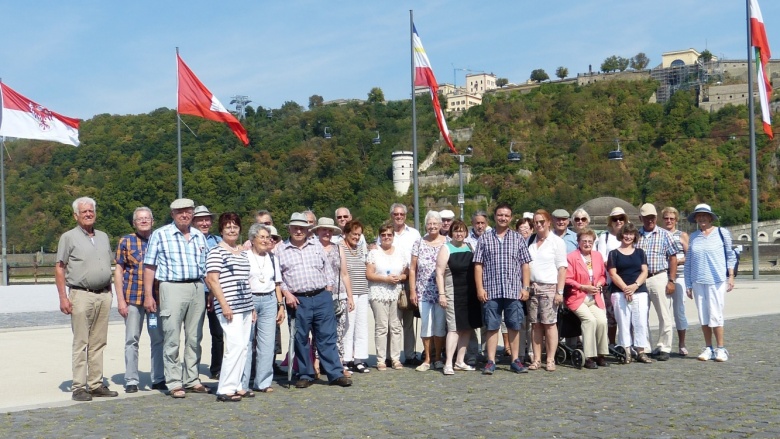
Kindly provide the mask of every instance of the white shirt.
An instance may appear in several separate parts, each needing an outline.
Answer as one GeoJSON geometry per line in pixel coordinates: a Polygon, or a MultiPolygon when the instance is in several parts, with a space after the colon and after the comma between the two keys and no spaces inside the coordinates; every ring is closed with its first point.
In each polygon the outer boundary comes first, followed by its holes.
{"type": "Polygon", "coordinates": [[[539,237],[529,246],[529,250],[532,260],[530,264],[531,276],[531,281],[546,284],[557,284],[558,280],[558,269],[568,267],[566,249],[566,244],[563,239],[551,232],[549,232],[546,239],[539,245],[539,237]]]}
{"type": "Polygon", "coordinates": [[[260,256],[250,249],[247,253],[250,264],[250,274],[249,278],[250,290],[253,293],[265,293],[275,291],[276,284],[281,281],[281,275],[279,269],[279,262],[274,255],[266,252],[265,256],[260,256]]]}
{"type": "MultiPolygon", "coordinates": [[[[412,249],[416,241],[421,238],[419,231],[405,224],[405,227],[401,233],[394,232],[394,238],[393,245],[398,252],[399,250],[406,260],[407,265],[411,264],[412,249]]],[[[378,236],[377,241],[377,245],[380,246],[380,241],[378,236]]]]}

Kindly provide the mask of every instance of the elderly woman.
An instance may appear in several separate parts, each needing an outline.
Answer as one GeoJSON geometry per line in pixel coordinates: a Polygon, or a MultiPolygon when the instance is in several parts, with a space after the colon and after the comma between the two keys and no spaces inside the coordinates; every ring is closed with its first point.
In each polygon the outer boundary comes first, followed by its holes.
{"type": "MultiPolygon", "coordinates": [[[[312,234],[317,237],[325,252],[328,260],[334,273],[339,273],[337,284],[333,293],[333,299],[338,300],[341,313],[337,318],[337,344],[340,358],[343,365],[345,376],[349,376],[351,372],[347,364],[346,342],[351,324],[348,313],[354,309],[351,280],[347,270],[347,263],[344,254],[337,245],[332,244],[331,239],[333,235],[341,235],[342,231],[331,218],[321,217],[318,221],[316,226],[311,229],[312,234]]],[[[319,371],[317,366],[314,371],[319,371]]]]}
{"type": "Polygon", "coordinates": [[[586,357],[585,368],[596,369],[600,366],[605,367],[609,366],[605,358],[609,352],[607,334],[607,322],[605,306],[601,291],[606,282],[606,274],[604,261],[600,253],[592,251],[596,237],[596,233],[586,227],[577,234],[578,249],[568,254],[567,259],[568,265],[566,279],[566,283],[570,288],[570,292],[565,298],[566,307],[574,312],[581,321],[583,348],[586,357]]]}
{"type": "Polygon", "coordinates": [[[451,240],[439,251],[436,268],[436,282],[439,295],[439,304],[445,308],[448,332],[446,338],[446,359],[443,371],[443,375],[454,375],[454,370],[471,371],[476,369],[464,362],[467,345],[469,341],[471,330],[482,326],[481,309],[476,293],[476,286],[474,277],[473,250],[464,241],[468,233],[467,225],[462,220],[455,220],[450,227],[450,234],[451,240]],[[457,359],[453,368],[453,359],[457,350],[457,359]]]}
{"type": "Polygon", "coordinates": [[[256,316],[254,327],[250,332],[246,363],[242,376],[242,387],[248,390],[250,378],[253,378],[254,389],[264,393],[269,393],[274,390],[271,386],[273,377],[273,363],[275,355],[275,334],[276,328],[284,319],[284,308],[283,299],[280,287],[281,277],[278,260],[271,252],[274,248],[270,227],[260,223],[255,223],[249,228],[248,236],[251,247],[245,252],[250,264],[249,281],[249,288],[253,297],[254,309],[256,316]],[[253,370],[252,357],[253,346],[257,348],[254,360],[254,377],[250,376],[253,370]]]}
{"type": "Polygon", "coordinates": [[[679,218],[679,211],[673,207],[667,207],[662,210],[661,214],[663,222],[663,228],[671,233],[678,251],[677,256],[677,267],[675,283],[675,292],[671,297],[673,313],[678,336],[679,356],[687,356],[688,352],[685,341],[686,337],[686,332],[688,325],[685,313],[685,285],[684,276],[685,254],[688,249],[689,237],[687,233],[677,229],[677,225],[679,218]]]}
{"type": "MultiPolygon", "coordinates": [[[[609,253],[620,246],[620,241],[617,236],[624,225],[628,222],[628,218],[624,210],[619,207],[614,207],[610,213],[607,224],[607,230],[601,233],[596,243],[596,248],[602,256],[603,260],[607,261],[609,253]]],[[[608,338],[611,345],[616,345],[617,324],[611,300],[611,279],[608,272],[606,282],[607,287],[603,291],[606,308],[608,327],[608,338]]]]}
{"type": "Polygon", "coordinates": [[[724,314],[725,294],[734,288],[734,270],[736,258],[732,249],[732,237],[727,229],[713,226],[713,222],[719,220],[708,204],[699,204],[688,218],[689,222],[697,224],[697,230],[690,235],[689,246],[686,254],[685,273],[685,281],[688,297],[693,298],[697,306],[699,319],[702,329],[706,346],[698,358],[701,362],[712,359],[718,362],[728,361],[728,352],[725,347],[724,332],[724,314]],[[712,341],[714,333],[717,345],[713,348],[712,341]]]}
{"type": "Polygon", "coordinates": [[[354,303],[349,307],[348,324],[344,338],[344,360],[350,369],[362,373],[366,373],[370,370],[366,362],[369,356],[368,349],[368,323],[369,303],[368,286],[366,274],[366,247],[359,244],[363,231],[363,225],[357,220],[350,220],[344,226],[343,230],[346,236],[341,242],[339,246],[350,281],[351,289],[351,299],[354,303]]]}
{"type": "Polygon", "coordinates": [[[649,310],[649,293],[645,284],[648,274],[647,258],[645,252],[636,246],[638,232],[636,227],[630,223],[626,223],[622,228],[617,237],[621,243],[619,247],[609,253],[607,267],[612,280],[611,287],[612,291],[611,300],[618,327],[619,345],[625,349],[626,354],[625,363],[631,362],[632,337],[633,328],[633,346],[637,353],[637,361],[644,363],[653,362],[644,351],[650,349],[649,342],[648,314],[649,310]]]}
{"type": "Polygon", "coordinates": [[[226,402],[240,401],[243,396],[253,397],[255,393],[242,386],[242,375],[246,364],[247,350],[247,342],[255,315],[249,284],[250,262],[238,241],[241,229],[240,217],[236,213],[226,212],[219,216],[219,229],[223,240],[216,246],[210,249],[206,261],[206,281],[213,299],[213,306],[223,330],[225,346],[217,391],[217,401],[226,402]]]}
{"type": "Polygon", "coordinates": [[[515,228],[518,233],[520,233],[523,238],[528,242],[532,234],[533,230],[533,219],[524,217],[517,221],[515,228]]]}
{"type": "Polygon", "coordinates": [[[583,208],[579,208],[574,211],[571,217],[571,223],[573,226],[573,231],[578,234],[588,228],[591,220],[589,215],[583,208]]]}
{"type": "Polygon", "coordinates": [[[426,235],[418,240],[412,248],[412,255],[409,269],[410,297],[411,302],[419,308],[421,319],[421,335],[425,352],[425,357],[420,365],[415,370],[420,371],[428,371],[431,367],[431,357],[435,360],[434,369],[442,369],[444,364],[440,360],[446,334],[445,309],[439,303],[438,292],[435,279],[435,272],[438,253],[446,242],[446,238],[439,234],[441,223],[441,218],[438,212],[432,211],[425,216],[426,235]]]}
{"type": "Polygon", "coordinates": [[[531,286],[534,292],[528,301],[528,309],[529,319],[533,328],[532,343],[535,356],[529,370],[538,370],[541,366],[542,339],[546,338],[547,363],[545,368],[549,371],[554,371],[556,367],[554,359],[558,344],[557,316],[558,306],[562,303],[567,270],[566,245],[563,239],[551,232],[552,217],[546,210],[540,209],[535,212],[533,219],[536,237],[533,243],[529,245],[529,250],[532,260],[530,264],[531,280],[531,286]]]}
{"type": "Polygon", "coordinates": [[[387,368],[385,361],[389,355],[393,369],[404,369],[400,359],[400,353],[402,346],[402,337],[401,312],[398,308],[398,298],[403,290],[403,283],[408,279],[408,264],[402,252],[393,246],[394,238],[394,229],[392,224],[388,222],[379,227],[380,246],[370,251],[367,258],[366,269],[366,277],[368,281],[370,304],[373,312],[375,325],[375,341],[377,364],[377,369],[384,372],[387,368]],[[389,353],[386,352],[389,344],[389,353]]]}

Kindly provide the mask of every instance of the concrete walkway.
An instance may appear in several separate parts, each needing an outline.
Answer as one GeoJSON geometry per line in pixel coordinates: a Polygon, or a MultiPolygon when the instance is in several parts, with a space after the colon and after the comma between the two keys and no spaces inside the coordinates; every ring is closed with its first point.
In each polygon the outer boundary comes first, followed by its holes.
{"type": "MultiPolygon", "coordinates": [[[[78,404],[71,401],[71,350],[72,335],[68,317],[59,314],[56,291],[53,285],[0,287],[0,303],[4,314],[0,314],[0,349],[4,359],[0,363],[0,376],[5,377],[3,390],[0,394],[0,410],[11,412],[35,408],[63,406],[78,404]],[[27,317],[36,325],[30,326],[27,317]]],[[[141,385],[144,390],[130,396],[123,392],[124,355],[123,351],[124,325],[114,309],[112,322],[109,326],[108,343],[104,356],[104,374],[112,389],[120,393],[119,399],[156,395],[160,393],[149,389],[149,337],[144,333],[141,340],[140,355],[141,385]]],[[[780,281],[755,281],[748,279],[738,279],[735,290],[727,295],[726,314],[729,319],[780,313],[780,281]]],[[[201,365],[202,378],[207,385],[210,339],[206,328],[204,335],[201,365]]],[[[698,334],[697,340],[701,338],[695,306],[689,299],[686,303],[690,330],[698,334]]],[[[696,355],[701,346],[689,343],[691,354],[696,355]]],[[[287,325],[283,325],[283,346],[287,346],[287,325]]],[[[369,337],[370,343],[369,352],[374,353],[373,337],[369,337]]],[[[651,326],[656,324],[655,313],[651,312],[651,326]]],[[[732,353],[739,351],[739,346],[731,345],[732,353]]],[[[373,329],[373,318],[368,326],[373,329]]]]}

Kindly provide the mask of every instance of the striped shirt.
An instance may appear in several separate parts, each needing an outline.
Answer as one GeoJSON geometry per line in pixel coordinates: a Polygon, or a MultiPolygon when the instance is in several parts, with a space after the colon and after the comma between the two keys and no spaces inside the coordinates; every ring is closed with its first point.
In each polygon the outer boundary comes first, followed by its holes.
{"type": "Polygon", "coordinates": [[[518,299],[522,285],[522,265],[530,263],[532,259],[524,238],[518,233],[512,230],[507,230],[503,238],[499,239],[495,229],[484,233],[479,239],[473,261],[483,265],[482,283],[489,300],[501,298],[518,299]]]}
{"type": "Polygon", "coordinates": [[[183,233],[176,226],[174,222],[154,231],[150,237],[144,261],[145,265],[156,266],[155,279],[162,281],[184,281],[204,278],[206,272],[205,268],[206,256],[208,248],[206,240],[203,234],[195,228],[189,227],[190,239],[186,240],[183,233]]]}
{"type": "Polygon", "coordinates": [[[281,282],[281,289],[295,294],[325,289],[327,287],[335,288],[336,282],[336,277],[328,261],[323,248],[318,240],[306,239],[301,247],[294,245],[288,239],[276,250],[282,277],[281,282]]]}
{"type": "Polygon", "coordinates": [[[123,290],[124,298],[127,304],[136,305],[143,305],[144,297],[143,262],[144,257],[148,244],[148,239],[133,233],[121,238],[117,247],[115,260],[116,264],[122,266],[123,272],[123,290]]]}
{"type": "MultiPolygon", "coordinates": [[[[226,302],[234,314],[250,312],[254,309],[253,299],[249,286],[250,265],[247,253],[243,251],[240,255],[235,255],[223,247],[218,245],[209,250],[206,262],[206,273],[219,272],[219,283],[226,302]]],[[[215,313],[222,314],[222,309],[215,296],[213,303],[215,313]]]]}
{"type": "Polygon", "coordinates": [[[647,258],[649,275],[668,269],[668,258],[677,254],[677,248],[671,234],[666,230],[657,226],[651,231],[645,231],[643,227],[639,229],[639,237],[637,247],[643,249],[647,258]]]}
{"type": "Polygon", "coordinates": [[[364,247],[358,246],[356,250],[351,250],[343,242],[338,246],[341,246],[346,258],[347,270],[349,274],[353,295],[361,295],[368,294],[369,290],[366,275],[366,252],[364,247]]]}
{"type": "Polygon", "coordinates": [[[712,231],[706,236],[698,230],[690,234],[689,243],[684,272],[686,288],[692,288],[694,283],[709,285],[716,285],[727,280],[727,268],[732,271],[736,264],[736,257],[732,249],[732,238],[730,232],[724,228],[713,227],[712,231]],[[723,240],[720,236],[719,230],[723,234],[723,240]]]}

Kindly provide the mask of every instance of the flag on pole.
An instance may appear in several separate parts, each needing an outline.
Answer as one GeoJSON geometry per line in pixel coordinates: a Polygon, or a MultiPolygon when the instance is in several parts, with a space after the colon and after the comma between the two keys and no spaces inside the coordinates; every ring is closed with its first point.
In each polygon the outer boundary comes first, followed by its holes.
{"type": "Polygon", "coordinates": [[[763,19],[757,0],[750,0],[751,40],[750,45],[755,48],[755,53],[758,89],[762,114],[763,129],[770,139],[773,139],[773,135],[769,105],[769,98],[772,93],[772,89],[769,72],[766,69],[771,56],[763,19]]]}
{"type": "Polygon", "coordinates": [[[230,113],[214,95],[205,87],[177,54],[178,68],[178,113],[191,115],[219,122],[226,123],[238,138],[247,146],[249,143],[247,132],[234,115],[230,113]]]}
{"type": "Polygon", "coordinates": [[[80,144],[78,137],[79,120],[58,114],[35,102],[19,94],[3,83],[0,83],[0,100],[2,104],[2,114],[0,118],[0,136],[53,141],[76,146],[80,144]]]}
{"type": "Polygon", "coordinates": [[[430,63],[426,53],[423,47],[415,26],[413,24],[413,44],[415,74],[414,86],[427,86],[430,91],[435,114],[438,126],[442,136],[452,153],[457,154],[457,151],[454,146],[450,137],[447,125],[438,98],[438,84],[435,77],[430,63]]]}

